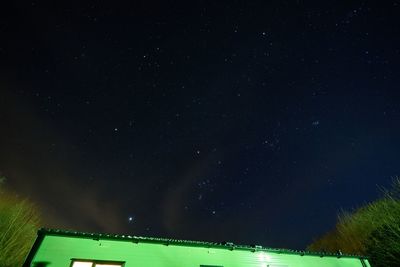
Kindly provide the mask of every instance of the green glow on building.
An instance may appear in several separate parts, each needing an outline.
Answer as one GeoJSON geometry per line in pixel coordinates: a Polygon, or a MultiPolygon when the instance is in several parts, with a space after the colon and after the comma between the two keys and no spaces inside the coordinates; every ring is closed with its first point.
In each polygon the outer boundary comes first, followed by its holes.
{"type": "Polygon", "coordinates": [[[43,229],[38,232],[38,237],[24,265],[31,267],[78,267],[82,266],[103,267],[121,266],[126,267],[247,267],[370,267],[368,260],[361,256],[318,253],[268,248],[257,246],[246,246],[229,243],[214,243],[193,241],[127,236],[71,232],[56,230],[43,229]]]}

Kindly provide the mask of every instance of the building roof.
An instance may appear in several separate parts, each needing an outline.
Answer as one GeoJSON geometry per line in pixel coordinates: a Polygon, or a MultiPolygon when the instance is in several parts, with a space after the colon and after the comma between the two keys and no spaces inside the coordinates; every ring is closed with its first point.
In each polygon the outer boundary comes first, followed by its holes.
{"type": "Polygon", "coordinates": [[[328,256],[340,258],[341,257],[348,257],[366,259],[367,257],[359,255],[347,254],[343,254],[339,251],[338,253],[316,252],[310,251],[296,250],[277,248],[271,248],[258,245],[240,245],[229,242],[210,242],[186,240],[174,239],[167,238],[147,237],[127,235],[97,233],[93,233],[73,231],[55,229],[41,228],[38,232],[38,237],[41,238],[47,235],[83,238],[87,238],[97,240],[107,240],[126,241],[138,243],[152,243],[168,245],[177,245],[197,247],[218,248],[225,248],[231,250],[245,250],[253,252],[261,251],[285,254],[290,254],[319,256],[321,257],[328,256]]]}

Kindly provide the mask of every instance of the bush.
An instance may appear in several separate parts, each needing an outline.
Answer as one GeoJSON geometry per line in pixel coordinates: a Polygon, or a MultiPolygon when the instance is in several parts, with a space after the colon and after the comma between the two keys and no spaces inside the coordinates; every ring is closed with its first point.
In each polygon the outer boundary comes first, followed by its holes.
{"type": "Polygon", "coordinates": [[[391,191],[384,190],[384,196],[381,198],[360,208],[352,213],[343,212],[339,214],[337,223],[335,229],[314,242],[307,248],[312,251],[321,250],[332,252],[336,252],[340,250],[345,253],[354,254],[361,254],[369,257],[372,266],[400,266],[400,180],[397,178],[393,183],[391,191]]]}
{"type": "Polygon", "coordinates": [[[30,203],[26,199],[22,199],[2,188],[0,183],[0,266],[8,267],[19,266],[21,267],[35,239],[37,230],[39,226],[39,216],[36,208],[30,203]]]}
{"type": "Polygon", "coordinates": [[[400,218],[396,225],[384,225],[375,230],[371,235],[366,245],[367,249],[366,251],[368,256],[370,257],[370,261],[373,266],[376,267],[399,266],[400,260],[400,218]]]}

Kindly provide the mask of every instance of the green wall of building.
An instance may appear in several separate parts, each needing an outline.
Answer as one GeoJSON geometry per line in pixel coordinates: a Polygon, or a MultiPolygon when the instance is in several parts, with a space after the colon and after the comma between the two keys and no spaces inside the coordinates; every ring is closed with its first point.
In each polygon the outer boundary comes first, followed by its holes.
{"type": "Polygon", "coordinates": [[[44,235],[36,247],[36,251],[31,255],[32,261],[27,263],[27,266],[40,266],[53,267],[70,266],[72,259],[97,260],[126,262],[124,267],[197,267],[204,265],[230,267],[357,267],[370,266],[366,259],[363,264],[361,259],[357,257],[341,256],[325,256],[283,252],[278,250],[261,249],[257,250],[212,246],[190,245],[183,241],[169,242],[152,242],[148,240],[121,240],[83,237],[75,236],[44,235]]]}

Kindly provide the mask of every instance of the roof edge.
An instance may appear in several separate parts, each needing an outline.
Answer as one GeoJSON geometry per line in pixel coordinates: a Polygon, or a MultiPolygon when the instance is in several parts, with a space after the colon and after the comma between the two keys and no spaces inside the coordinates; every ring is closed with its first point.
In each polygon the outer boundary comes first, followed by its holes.
{"type": "Polygon", "coordinates": [[[43,229],[39,229],[37,235],[37,236],[28,254],[25,259],[23,266],[24,267],[30,267],[31,265],[31,263],[42,242],[45,234],[40,231],[43,229]]]}
{"type": "Polygon", "coordinates": [[[211,242],[175,239],[151,237],[147,237],[131,235],[110,234],[104,233],[95,233],[83,232],[68,230],[45,228],[38,229],[38,239],[42,239],[45,235],[74,237],[87,238],[97,240],[103,239],[112,240],[127,241],[137,243],[141,242],[146,243],[154,243],[168,245],[183,245],[195,247],[220,248],[224,248],[230,250],[245,250],[253,252],[261,251],[286,254],[293,254],[302,256],[307,255],[311,256],[330,257],[335,257],[339,258],[343,257],[347,257],[363,259],[368,259],[368,257],[354,254],[343,254],[339,251],[338,253],[319,252],[300,250],[295,250],[280,248],[273,248],[256,245],[245,245],[235,244],[231,242],[211,242]]]}

